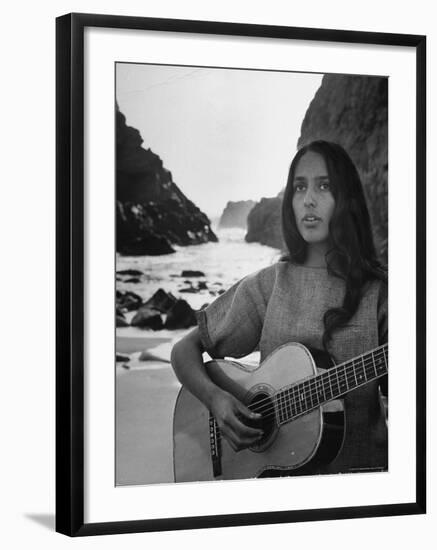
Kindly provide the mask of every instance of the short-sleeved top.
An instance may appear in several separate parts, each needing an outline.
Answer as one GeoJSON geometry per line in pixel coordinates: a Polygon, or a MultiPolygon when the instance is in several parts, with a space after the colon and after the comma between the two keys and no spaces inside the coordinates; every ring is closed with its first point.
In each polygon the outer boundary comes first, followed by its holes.
{"type": "MultiPolygon", "coordinates": [[[[212,358],[231,357],[240,358],[259,348],[262,361],[279,346],[291,342],[298,342],[312,348],[321,349],[324,330],[323,317],[326,310],[342,306],[346,284],[339,277],[329,274],[325,268],[316,268],[293,264],[288,261],[281,261],[242,279],[197,315],[202,342],[206,350],[212,358]]],[[[334,331],[330,346],[330,351],[337,361],[341,362],[371,350],[387,340],[387,284],[380,280],[374,280],[365,287],[358,309],[345,327],[334,331]]]]}
{"type": "MultiPolygon", "coordinates": [[[[345,282],[338,277],[329,274],[325,268],[312,268],[281,261],[242,279],[197,315],[202,344],[212,358],[232,357],[240,358],[259,348],[262,362],[279,346],[292,342],[298,342],[311,348],[322,349],[322,339],[324,331],[323,316],[327,310],[342,305],[345,291],[345,282]]],[[[388,460],[387,428],[378,390],[378,381],[373,381],[347,394],[344,399],[346,418],[346,432],[341,452],[334,461],[316,473],[331,473],[387,469],[388,460]]],[[[387,341],[387,284],[380,280],[373,280],[365,286],[358,309],[346,326],[334,331],[328,350],[338,363],[348,360],[373,349],[387,341]]]]}

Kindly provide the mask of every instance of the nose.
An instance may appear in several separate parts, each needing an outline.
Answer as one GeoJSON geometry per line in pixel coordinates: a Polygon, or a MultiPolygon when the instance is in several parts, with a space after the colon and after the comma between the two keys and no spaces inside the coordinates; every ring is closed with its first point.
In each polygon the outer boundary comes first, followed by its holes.
{"type": "Polygon", "coordinates": [[[314,207],[316,204],[316,200],[313,191],[309,186],[304,196],[304,206],[310,207],[314,207]]]}

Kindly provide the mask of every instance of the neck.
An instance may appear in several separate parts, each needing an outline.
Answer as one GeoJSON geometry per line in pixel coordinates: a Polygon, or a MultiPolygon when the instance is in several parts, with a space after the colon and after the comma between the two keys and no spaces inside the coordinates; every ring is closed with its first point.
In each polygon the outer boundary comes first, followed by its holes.
{"type": "Polygon", "coordinates": [[[303,265],[310,267],[327,267],[326,257],[329,247],[328,242],[323,242],[321,243],[314,243],[308,244],[306,257],[305,261],[303,265]]]}

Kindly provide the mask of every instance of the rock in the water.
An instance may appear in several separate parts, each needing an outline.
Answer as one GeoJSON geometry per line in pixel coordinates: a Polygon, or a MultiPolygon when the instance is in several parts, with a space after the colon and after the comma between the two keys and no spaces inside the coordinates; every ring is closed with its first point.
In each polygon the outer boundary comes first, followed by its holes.
{"type": "Polygon", "coordinates": [[[120,354],[116,354],[116,362],[129,362],[130,360],[131,359],[127,356],[122,355],[120,354]]]}
{"type": "Polygon", "coordinates": [[[282,236],[281,213],[282,198],[278,197],[269,198],[262,198],[260,202],[255,205],[248,215],[247,224],[247,232],[245,238],[246,242],[257,242],[275,248],[284,249],[284,244],[282,236]]]}
{"type": "Polygon", "coordinates": [[[129,291],[124,292],[117,290],[116,293],[116,308],[121,311],[133,311],[139,308],[142,304],[142,298],[138,295],[133,292],[129,291]]]}
{"type": "Polygon", "coordinates": [[[155,293],[150,299],[146,301],[144,305],[150,308],[157,310],[162,313],[166,313],[176,304],[177,300],[175,296],[169,292],[168,293],[160,288],[155,293]]]}
{"type": "Polygon", "coordinates": [[[171,329],[188,328],[197,324],[194,310],[191,307],[186,301],[181,299],[177,301],[177,302],[168,313],[164,328],[171,329]]]}
{"type": "Polygon", "coordinates": [[[127,269],[125,270],[120,270],[116,272],[119,275],[123,275],[135,277],[138,277],[144,274],[141,271],[133,269],[127,269]]]}
{"type": "Polygon", "coordinates": [[[128,283],[139,283],[142,281],[137,277],[133,277],[128,279],[127,279],[123,282],[128,283]]]}
{"type": "Polygon", "coordinates": [[[151,151],[142,147],[143,140],[139,132],[134,128],[127,126],[125,117],[119,110],[117,105],[116,116],[116,168],[117,202],[116,216],[117,232],[117,251],[125,255],[149,255],[168,254],[174,252],[173,244],[182,245],[199,244],[217,240],[207,216],[185,196],[174,182],[171,173],[164,167],[161,158],[151,151]]]}
{"type": "Polygon", "coordinates": [[[204,277],[205,275],[206,274],[201,271],[195,270],[183,270],[181,274],[181,277],[204,277]]]}
{"type": "Polygon", "coordinates": [[[151,308],[147,306],[142,306],[131,320],[131,325],[142,328],[148,328],[154,330],[159,330],[163,328],[163,324],[161,316],[159,311],[155,309],[151,308]]]}
{"type": "Polygon", "coordinates": [[[125,319],[125,318],[119,315],[116,315],[116,327],[128,327],[129,325],[129,324],[125,319]]]}
{"type": "Polygon", "coordinates": [[[255,201],[248,200],[246,201],[229,201],[226,206],[221,216],[219,223],[219,228],[229,228],[236,227],[245,229],[247,225],[247,219],[248,215],[251,210],[255,205],[255,201]]]}

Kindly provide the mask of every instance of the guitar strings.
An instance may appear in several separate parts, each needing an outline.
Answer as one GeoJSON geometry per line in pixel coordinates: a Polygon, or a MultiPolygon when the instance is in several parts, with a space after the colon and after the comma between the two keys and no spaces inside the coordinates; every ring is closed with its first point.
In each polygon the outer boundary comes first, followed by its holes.
{"type": "Polygon", "coordinates": [[[377,378],[386,372],[380,372],[381,366],[386,367],[386,361],[384,349],[376,353],[370,358],[358,360],[354,359],[350,365],[341,365],[314,377],[312,379],[285,387],[275,394],[279,406],[284,406],[287,413],[287,407],[290,403],[299,405],[300,409],[308,399],[311,399],[311,409],[313,405],[313,396],[320,396],[325,400],[331,400],[346,392],[367,382],[370,374],[370,380],[377,378]],[[336,385],[340,393],[334,394],[333,389],[336,385]],[[330,399],[325,398],[328,391],[331,395],[330,399]],[[348,387],[352,381],[353,388],[348,387]],[[342,391],[342,385],[347,387],[342,391]],[[361,379],[364,375],[364,381],[361,379]],[[383,363],[380,359],[384,359],[383,363]]]}
{"type": "MultiPolygon", "coordinates": [[[[330,369],[325,372],[315,376],[302,382],[298,382],[282,388],[277,392],[272,395],[257,402],[256,405],[258,406],[263,403],[270,404],[273,398],[277,398],[278,405],[281,401],[280,394],[288,390],[296,391],[298,386],[302,385],[302,389],[298,393],[299,397],[303,392],[306,398],[315,396],[321,393],[320,388],[323,384],[323,393],[327,389],[332,387],[331,383],[334,379],[343,378],[348,387],[350,380],[355,380],[355,368],[358,366],[366,371],[366,376],[373,369],[375,369],[375,360],[379,361],[383,358],[385,359],[385,349],[386,344],[369,353],[374,357],[367,357],[364,361],[358,357],[351,361],[345,362],[330,369]],[[366,370],[370,366],[371,370],[366,370]]],[[[340,385],[339,383],[334,381],[334,384],[340,385]]],[[[284,395],[283,399],[287,399],[284,395]]]]}
{"type": "MultiPolygon", "coordinates": [[[[296,414],[291,414],[289,418],[285,419],[285,421],[279,421],[278,427],[285,423],[289,422],[307,414],[321,406],[320,404],[316,404],[296,414]]],[[[367,381],[366,381],[342,393],[331,398],[324,400],[324,404],[341,396],[362,386],[367,384],[367,381]]],[[[273,409],[273,411],[263,416],[263,419],[274,417],[276,418],[277,416],[274,405],[270,402],[270,406],[265,409],[273,409]]],[[[216,432],[215,437],[218,444],[223,438],[219,427],[214,419],[216,427],[216,432]]],[[[385,374],[385,372],[375,376],[371,380],[376,380],[385,374]]],[[[253,443],[256,444],[256,441],[253,443]]]]}
{"type": "MultiPolygon", "coordinates": [[[[355,367],[354,363],[360,358],[356,358],[348,365],[349,362],[345,362],[322,374],[314,377],[312,380],[327,378],[330,378],[334,374],[337,376],[337,373],[332,371],[343,366],[344,374],[344,379],[349,387],[349,380],[355,380],[356,385],[352,388],[348,388],[343,392],[328,399],[327,400],[325,390],[326,386],[323,380],[323,392],[325,395],[324,402],[328,402],[341,396],[342,395],[367,383],[367,372],[376,371],[374,362],[374,358],[361,361],[361,366],[366,374],[366,380],[360,384],[357,384],[355,373],[350,371],[355,367]],[[371,370],[367,370],[369,366],[371,370]]],[[[306,400],[309,396],[311,399],[311,403],[313,403],[313,396],[321,395],[320,391],[313,392],[312,390],[318,386],[316,381],[315,385],[309,384],[307,388],[302,390],[306,397],[296,401],[294,397],[291,399],[289,394],[288,399],[288,403],[285,403],[285,396],[283,401],[276,399],[276,409],[285,405],[285,411],[288,415],[293,404],[297,412],[297,404],[302,409],[302,401],[306,400]],[[311,388],[310,392],[306,391],[311,388]],[[286,406],[290,403],[289,407],[286,406]]],[[[274,400],[284,389],[283,389],[270,396],[272,397],[265,398],[256,403],[257,407],[261,403],[268,405],[256,409],[256,412],[262,413],[263,410],[269,410],[274,409],[270,413],[264,416],[264,419],[277,416],[274,400]]],[[[320,403],[317,404],[305,409],[295,414],[291,414],[290,418],[286,419],[287,423],[290,419],[295,419],[319,407],[320,403]]],[[[386,344],[379,349],[378,349],[377,353],[373,352],[368,352],[374,356],[379,355],[378,360],[383,355],[385,359],[385,352],[386,344]]],[[[385,374],[385,372],[378,374],[373,374],[372,380],[376,379],[385,374]]],[[[287,389],[299,386],[300,382],[286,387],[285,389],[287,389]]],[[[219,431],[216,435],[221,440],[221,435],[219,431]]],[[[330,392],[333,394],[331,384],[329,384],[331,388],[330,392]]],[[[303,393],[299,392],[299,397],[303,393]]]]}
{"type": "MultiPolygon", "coordinates": [[[[272,399],[276,401],[278,407],[286,407],[290,403],[296,407],[302,408],[303,403],[310,398],[313,403],[313,398],[322,395],[322,401],[329,401],[359,386],[355,373],[355,365],[351,365],[347,367],[343,367],[342,373],[338,376],[337,372],[328,371],[312,378],[304,382],[300,382],[287,386],[270,396],[261,400],[256,403],[257,408],[256,411],[262,413],[262,411],[271,408],[272,399]],[[332,386],[331,382],[335,379],[334,383],[341,389],[341,383],[337,380],[339,377],[346,386],[345,391],[341,391],[337,395],[333,395],[332,386]],[[292,390],[293,395],[287,395],[283,392],[292,390]],[[326,395],[327,390],[333,397],[327,399],[326,395]],[[353,388],[348,387],[351,382],[355,383],[353,388]],[[260,403],[264,406],[259,408],[260,403]]],[[[375,370],[374,360],[367,360],[359,365],[365,373],[365,383],[367,382],[368,374],[372,374],[372,380],[384,374],[385,373],[378,374],[375,370]]],[[[381,354],[377,359],[381,360],[381,354]]],[[[316,406],[321,405],[318,402],[316,406]]]]}
{"type": "MultiPolygon", "coordinates": [[[[288,409],[294,406],[297,412],[297,404],[301,410],[295,415],[291,415],[293,418],[299,416],[311,410],[320,406],[320,402],[313,405],[313,397],[321,395],[322,393],[317,385],[313,385],[298,393],[299,399],[295,400],[296,394],[292,397],[288,395],[288,401],[291,405],[288,409]],[[307,400],[309,396],[311,399],[312,405],[304,410],[302,410],[303,401],[307,400]],[[302,392],[306,397],[300,398],[302,392]],[[311,390],[316,389],[316,393],[311,390]],[[311,388],[309,392],[307,390],[311,388]]],[[[329,390],[332,396],[328,399],[326,396],[327,385],[323,384],[323,392],[325,395],[322,402],[327,402],[337,398],[344,394],[365,384],[369,381],[376,379],[385,374],[384,372],[375,375],[373,365],[368,362],[363,366],[366,373],[366,379],[368,373],[372,372],[372,378],[363,382],[358,384],[354,373],[346,372],[344,378],[348,387],[337,395],[333,395],[332,390],[329,390]],[[355,381],[354,387],[350,388],[349,381],[355,381]]],[[[287,404],[284,397],[282,401],[276,397],[284,390],[280,390],[269,397],[263,399],[256,403],[257,408],[253,410],[262,414],[263,411],[272,409],[281,407],[287,404]],[[261,402],[263,406],[259,408],[261,402]]],[[[276,416],[276,411],[263,417],[267,418],[272,415],[276,416]]],[[[282,411],[288,412],[286,408],[282,411]]],[[[294,386],[299,386],[299,383],[294,386]]],[[[324,376],[325,374],[318,376],[324,376]]]]}

